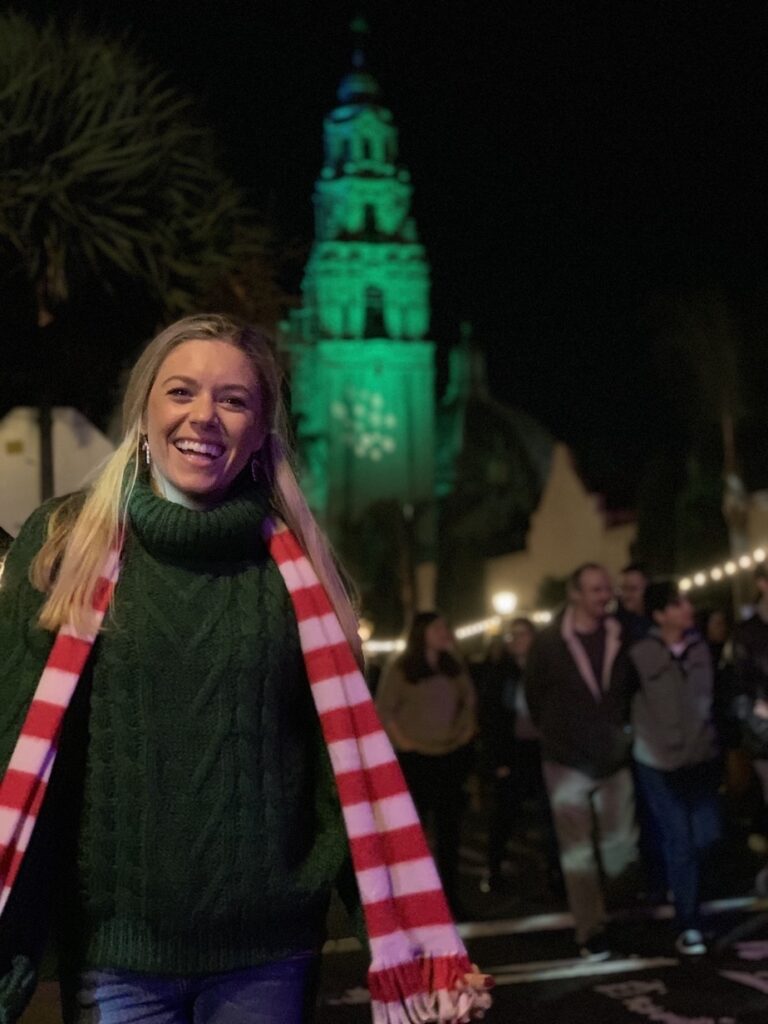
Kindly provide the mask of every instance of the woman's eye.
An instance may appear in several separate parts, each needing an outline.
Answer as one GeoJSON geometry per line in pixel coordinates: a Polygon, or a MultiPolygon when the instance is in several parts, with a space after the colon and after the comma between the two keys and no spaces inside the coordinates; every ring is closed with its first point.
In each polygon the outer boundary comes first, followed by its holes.
{"type": "Polygon", "coordinates": [[[180,387],[175,387],[169,390],[167,394],[174,396],[181,396],[185,397],[189,395],[189,391],[187,388],[179,386],[180,387]]]}
{"type": "Polygon", "coordinates": [[[233,406],[237,408],[244,408],[246,404],[244,400],[237,396],[229,396],[224,399],[224,403],[233,406]]]}

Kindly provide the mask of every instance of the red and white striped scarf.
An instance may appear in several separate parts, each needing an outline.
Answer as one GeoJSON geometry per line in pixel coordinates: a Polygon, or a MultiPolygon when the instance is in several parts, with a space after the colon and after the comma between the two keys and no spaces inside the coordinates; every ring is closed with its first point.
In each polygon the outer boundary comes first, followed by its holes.
{"type": "MultiPolygon", "coordinates": [[[[475,1010],[482,1010],[490,1004],[488,993],[456,988],[472,967],[453,921],[420,823],[393,749],[379,721],[366,684],[327,594],[294,535],[282,524],[267,520],[264,533],[271,554],[280,569],[294,607],[307,674],[333,769],[361,899],[372,956],[368,977],[374,1024],[469,1021],[475,1010]]],[[[113,551],[94,599],[96,621],[93,634],[83,635],[66,626],[59,631],[43,671],[0,788],[0,915],[7,902],[44,798],[54,760],[62,721],[110,602],[119,572],[119,552],[113,551]]]]}

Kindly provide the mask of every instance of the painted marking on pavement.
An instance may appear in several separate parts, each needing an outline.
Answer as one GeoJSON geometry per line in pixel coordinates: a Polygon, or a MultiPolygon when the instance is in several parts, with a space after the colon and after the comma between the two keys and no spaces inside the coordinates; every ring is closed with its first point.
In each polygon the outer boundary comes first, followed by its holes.
{"type": "Polygon", "coordinates": [[[630,973],[679,965],[679,959],[661,957],[651,958],[630,957],[596,962],[586,962],[582,960],[558,961],[526,964],[508,965],[504,967],[488,967],[487,972],[493,975],[497,986],[546,982],[563,979],[630,973]]]}
{"type": "MultiPolygon", "coordinates": [[[[476,938],[525,933],[568,930],[574,927],[573,917],[569,912],[535,915],[522,918],[475,922],[466,922],[459,925],[458,929],[463,938],[476,938]]],[[[735,910],[742,910],[756,912],[768,910],[768,900],[748,896],[711,901],[702,905],[701,910],[702,914],[710,916],[735,910]]],[[[620,910],[608,916],[611,921],[645,920],[662,920],[674,918],[674,909],[670,904],[654,907],[639,907],[620,910]]]]}

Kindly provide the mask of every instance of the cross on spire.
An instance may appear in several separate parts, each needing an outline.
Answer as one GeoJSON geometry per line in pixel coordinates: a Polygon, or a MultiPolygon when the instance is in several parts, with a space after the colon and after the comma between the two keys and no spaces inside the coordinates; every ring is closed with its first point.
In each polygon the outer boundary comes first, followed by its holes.
{"type": "Polygon", "coordinates": [[[350,31],[352,35],[353,50],[352,59],[353,68],[360,69],[364,68],[366,64],[365,49],[370,33],[369,25],[363,14],[359,13],[350,24],[350,31]]]}

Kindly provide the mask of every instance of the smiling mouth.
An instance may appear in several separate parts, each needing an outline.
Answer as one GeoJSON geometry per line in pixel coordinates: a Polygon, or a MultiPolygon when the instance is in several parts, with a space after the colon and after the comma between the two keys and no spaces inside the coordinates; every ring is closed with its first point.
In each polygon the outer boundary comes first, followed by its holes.
{"type": "Polygon", "coordinates": [[[225,451],[224,446],[217,444],[184,439],[175,441],[174,445],[179,452],[184,455],[193,459],[201,458],[207,461],[214,461],[223,455],[225,451]]]}

